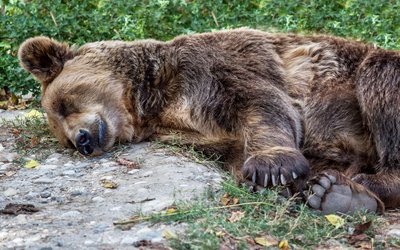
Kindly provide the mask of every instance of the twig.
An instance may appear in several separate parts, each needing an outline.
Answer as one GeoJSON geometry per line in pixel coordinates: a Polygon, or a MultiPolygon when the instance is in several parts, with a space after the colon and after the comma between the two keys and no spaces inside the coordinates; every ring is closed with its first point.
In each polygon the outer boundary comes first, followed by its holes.
{"type": "Polygon", "coordinates": [[[212,10],[211,14],[215,23],[218,28],[219,26],[219,24],[215,15],[213,11],[212,10]]]}
{"type": "Polygon", "coordinates": [[[51,17],[53,22],[58,29],[58,25],[54,16],[52,12],[50,12],[51,17]]]}

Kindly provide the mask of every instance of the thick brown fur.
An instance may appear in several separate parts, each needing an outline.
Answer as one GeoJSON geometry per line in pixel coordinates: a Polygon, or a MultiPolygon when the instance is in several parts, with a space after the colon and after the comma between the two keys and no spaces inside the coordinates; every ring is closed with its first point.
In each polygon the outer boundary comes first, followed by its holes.
{"type": "MultiPolygon", "coordinates": [[[[192,144],[207,151],[218,151],[235,174],[261,187],[288,185],[296,191],[302,188],[309,177],[331,169],[339,171],[374,193],[389,207],[399,207],[400,200],[400,53],[381,49],[359,42],[327,36],[304,36],[268,33],[246,29],[233,30],[178,37],[168,42],[149,40],[130,42],[109,41],[86,44],[76,50],[45,37],[31,38],[21,45],[19,53],[21,65],[42,82],[42,105],[46,111],[51,128],[61,143],[74,145],[81,153],[95,155],[109,149],[117,140],[137,142],[149,139],[168,141],[179,139],[183,144],[192,144]]],[[[354,185],[346,179],[356,190],[361,185],[354,185]]]]}

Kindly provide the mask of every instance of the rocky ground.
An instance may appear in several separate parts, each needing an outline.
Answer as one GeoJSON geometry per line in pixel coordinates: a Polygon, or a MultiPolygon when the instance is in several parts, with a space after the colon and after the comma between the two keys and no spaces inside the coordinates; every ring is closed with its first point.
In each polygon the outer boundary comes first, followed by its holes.
{"type": "MultiPolygon", "coordinates": [[[[69,151],[53,153],[34,168],[17,168],[10,163],[19,155],[11,151],[13,138],[4,128],[0,133],[0,208],[4,210],[0,214],[0,249],[55,249],[59,248],[78,249],[119,249],[140,247],[162,249],[166,248],[163,233],[182,230],[185,225],[169,225],[142,223],[129,227],[120,227],[113,225],[113,222],[127,220],[137,212],[150,213],[165,210],[177,200],[191,199],[202,194],[208,188],[217,189],[222,177],[217,170],[169,153],[162,149],[156,149],[147,143],[133,145],[122,150],[118,157],[114,153],[95,158],[84,158],[69,151]],[[25,205],[25,207],[13,207],[9,204],[25,205]]],[[[0,118],[11,118],[18,113],[2,111],[0,118]]]]}

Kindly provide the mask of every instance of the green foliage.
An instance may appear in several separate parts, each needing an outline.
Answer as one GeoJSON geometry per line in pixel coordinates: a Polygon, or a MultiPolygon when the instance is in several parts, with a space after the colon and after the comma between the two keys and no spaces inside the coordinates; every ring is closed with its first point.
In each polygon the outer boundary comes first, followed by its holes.
{"type": "Polygon", "coordinates": [[[148,38],[167,40],[177,35],[227,28],[232,28],[244,26],[266,30],[311,33],[309,32],[327,33],[345,37],[352,37],[374,43],[385,48],[399,49],[400,23],[399,13],[400,9],[400,2],[396,0],[381,1],[363,0],[316,1],[312,0],[301,1],[291,0],[257,0],[249,1],[233,0],[229,1],[223,0],[208,1],[172,0],[115,1],[75,0],[33,1],[3,0],[0,4],[3,10],[0,17],[0,89],[6,86],[14,93],[23,94],[31,91],[38,95],[39,86],[27,73],[23,72],[18,65],[16,54],[19,44],[29,37],[40,35],[46,35],[71,44],[75,43],[79,45],[90,41],[112,39],[130,40],[148,38]]]}

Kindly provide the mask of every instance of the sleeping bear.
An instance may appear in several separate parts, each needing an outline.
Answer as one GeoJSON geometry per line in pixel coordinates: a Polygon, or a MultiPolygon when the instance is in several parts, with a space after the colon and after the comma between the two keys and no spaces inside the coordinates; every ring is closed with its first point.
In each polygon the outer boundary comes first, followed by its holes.
{"type": "Polygon", "coordinates": [[[239,180],[245,182],[256,190],[284,186],[292,193],[308,189],[307,200],[309,206],[325,213],[350,213],[359,209],[380,212],[386,207],[399,207],[400,200],[400,53],[381,49],[365,43],[328,36],[303,36],[292,34],[277,34],[242,28],[226,31],[180,36],[170,41],[142,40],[130,42],[116,41],[104,41],[85,44],[78,49],[45,37],[36,37],[26,40],[19,49],[19,58],[22,66],[41,82],[43,107],[46,112],[50,128],[62,145],[75,147],[81,154],[88,156],[98,155],[108,150],[118,141],[136,143],[144,140],[175,141],[191,145],[205,152],[218,152],[229,169],[239,180]]]}

